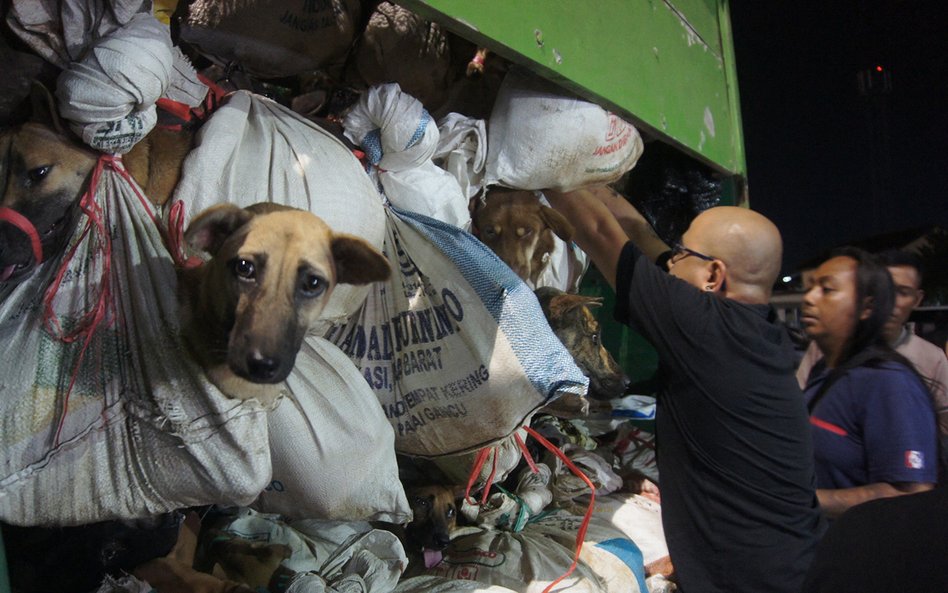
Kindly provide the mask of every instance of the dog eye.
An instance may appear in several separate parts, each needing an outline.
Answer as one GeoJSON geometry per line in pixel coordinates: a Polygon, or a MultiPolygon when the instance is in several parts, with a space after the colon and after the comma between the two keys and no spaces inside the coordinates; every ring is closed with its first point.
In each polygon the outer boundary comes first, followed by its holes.
{"type": "Polygon", "coordinates": [[[323,277],[314,274],[304,276],[301,283],[301,290],[306,297],[315,297],[324,293],[328,284],[323,277]]]}
{"type": "Polygon", "coordinates": [[[427,499],[425,498],[420,497],[416,497],[414,503],[415,501],[415,504],[421,507],[427,507],[429,503],[427,499]]]}
{"type": "Polygon", "coordinates": [[[239,277],[244,279],[251,280],[255,278],[256,274],[255,266],[251,261],[237,257],[233,264],[233,272],[239,277]]]}
{"type": "Polygon", "coordinates": [[[600,341],[600,333],[596,332],[596,333],[591,334],[591,340],[594,345],[599,345],[600,341]]]}
{"type": "Polygon", "coordinates": [[[445,514],[447,518],[451,518],[455,516],[456,510],[452,507],[448,508],[445,514]]]}
{"type": "Polygon", "coordinates": [[[492,239],[496,238],[497,234],[493,229],[485,229],[481,234],[483,239],[492,239]]]}
{"type": "Polygon", "coordinates": [[[52,168],[52,165],[46,165],[29,170],[27,174],[28,183],[31,185],[37,184],[47,177],[52,168]]]}

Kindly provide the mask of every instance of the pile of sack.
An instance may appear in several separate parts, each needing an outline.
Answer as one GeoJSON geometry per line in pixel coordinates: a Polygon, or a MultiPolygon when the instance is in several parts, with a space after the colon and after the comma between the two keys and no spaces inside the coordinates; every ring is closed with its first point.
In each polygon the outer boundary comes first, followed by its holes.
{"type": "MultiPolygon", "coordinates": [[[[161,208],[149,203],[117,158],[102,160],[87,203],[99,217],[82,216],[65,250],[20,284],[0,286],[0,338],[22,357],[3,361],[0,520],[18,525],[73,525],[113,519],[133,519],[200,505],[234,506],[295,520],[406,523],[412,516],[398,472],[396,454],[433,460],[486,488],[492,483],[488,467],[472,477],[473,458],[487,447],[508,474],[524,459],[516,437],[547,404],[566,394],[583,396],[589,384],[547,324],[531,289],[470,233],[470,203],[491,186],[568,189],[614,181],[632,168],[642,151],[642,139],[631,123],[516,68],[507,75],[488,120],[453,112],[435,122],[423,103],[394,83],[370,86],[342,122],[347,137],[361,154],[319,125],[269,98],[245,90],[230,93],[201,126],[170,202],[161,208]],[[389,280],[365,286],[340,286],[305,340],[280,396],[273,404],[227,398],[189,354],[180,328],[176,269],[182,258],[167,241],[201,211],[225,201],[243,206],[267,201],[309,210],[336,231],[361,237],[385,255],[394,271],[389,280]]],[[[40,55],[62,69],[56,91],[60,111],[77,137],[104,154],[123,154],[157,125],[159,106],[170,102],[192,110],[204,105],[207,87],[144,0],[114,1],[108,8],[79,1],[33,3],[13,0],[7,19],[14,31],[40,55]]],[[[516,564],[530,569],[510,579],[497,570],[484,583],[516,589],[527,579],[540,588],[562,574],[578,541],[576,517],[558,512],[510,533],[516,564]],[[542,547],[553,540],[563,544],[556,554],[542,547]]],[[[231,14],[213,2],[192,3],[191,40],[212,47],[226,60],[284,64],[296,71],[310,64],[277,60],[224,25],[263,9],[252,4],[231,14]]],[[[332,2],[323,14],[264,13],[247,35],[258,35],[269,21],[332,32],[318,49],[299,46],[292,53],[321,63],[338,60],[356,22],[354,3],[332,2]]],[[[592,590],[614,591],[639,561],[626,562],[607,542],[631,537],[603,524],[574,578],[592,590]]],[[[493,528],[470,535],[470,550],[492,549],[493,528]]],[[[470,577],[471,564],[459,559],[443,582],[470,577]]]]}

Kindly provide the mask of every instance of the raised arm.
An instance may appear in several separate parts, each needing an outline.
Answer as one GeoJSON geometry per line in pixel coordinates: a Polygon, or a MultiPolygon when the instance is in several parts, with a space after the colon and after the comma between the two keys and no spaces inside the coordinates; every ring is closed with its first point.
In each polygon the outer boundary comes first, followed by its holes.
{"type": "Polygon", "coordinates": [[[879,482],[856,487],[840,489],[817,489],[816,494],[823,512],[828,516],[833,518],[837,517],[850,508],[857,505],[871,500],[915,493],[931,490],[935,485],[928,483],[918,483],[914,482],[894,483],[879,482]]]}
{"type": "Polygon", "coordinates": [[[596,186],[567,192],[544,190],[544,194],[552,207],[564,215],[575,227],[574,241],[587,254],[614,289],[618,259],[625,242],[631,240],[642,253],[653,262],[669,248],[656,234],[645,218],[620,194],[608,186],[596,186]]]}

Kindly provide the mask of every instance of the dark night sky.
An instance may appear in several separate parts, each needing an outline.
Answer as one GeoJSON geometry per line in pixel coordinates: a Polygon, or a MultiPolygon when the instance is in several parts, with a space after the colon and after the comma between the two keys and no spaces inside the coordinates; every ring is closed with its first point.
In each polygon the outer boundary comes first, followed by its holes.
{"type": "Polygon", "coordinates": [[[830,247],[878,234],[934,224],[948,228],[948,35],[938,1],[804,2],[736,0],[730,4],[740,93],[751,206],[774,220],[784,234],[786,272],[830,247]],[[891,93],[871,100],[859,94],[857,71],[881,65],[891,74],[891,93]]]}

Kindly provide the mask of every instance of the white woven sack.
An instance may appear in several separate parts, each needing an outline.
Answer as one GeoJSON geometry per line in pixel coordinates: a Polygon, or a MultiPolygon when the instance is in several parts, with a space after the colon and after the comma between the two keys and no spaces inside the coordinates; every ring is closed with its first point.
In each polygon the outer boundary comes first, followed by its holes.
{"type": "MultiPolygon", "coordinates": [[[[511,588],[526,593],[540,593],[566,573],[572,562],[575,552],[577,534],[582,518],[558,513],[550,517],[528,524],[522,531],[516,532],[475,527],[462,527],[454,535],[441,563],[424,571],[427,575],[469,580],[511,588]]],[[[576,569],[553,589],[581,593],[637,593],[641,591],[632,568],[605,548],[598,547],[595,538],[588,532],[576,569]]],[[[616,537],[621,537],[621,533],[614,531],[616,537]]]]}
{"type": "Polygon", "coordinates": [[[465,579],[450,579],[442,577],[424,575],[400,579],[393,593],[516,593],[519,589],[512,589],[495,585],[488,585],[465,579]]]}
{"type": "Polygon", "coordinates": [[[335,346],[321,338],[307,337],[297,358],[297,364],[287,381],[288,395],[269,416],[270,446],[273,469],[273,480],[253,506],[259,510],[298,519],[377,520],[401,524],[411,520],[411,511],[399,478],[394,448],[394,432],[383,414],[376,397],[352,362],[335,346]]]}
{"type": "Polygon", "coordinates": [[[419,213],[467,230],[471,227],[468,200],[455,177],[433,163],[432,158],[438,148],[440,135],[438,127],[420,101],[402,91],[396,82],[371,87],[345,117],[344,124],[346,136],[364,149],[387,199],[398,208],[419,213]]]}
{"type": "MultiPolygon", "coordinates": [[[[185,160],[180,181],[172,198],[185,204],[189,217],[215,204],[225,201],[244,206],[267,201],[308,210],[320,217],[335,231],[359,236],[381,250],[385,229],[385,220],[381,198],[358,161],[345,145],[325,130],[296,113],[264,97],[243,91],[238,91],[228,96],[226,103],[218,108],[198,133],[197,144],[185,160]]],[[[336,287],[323,314],[326,319],[338,321],[347,317],[360,307],[369,289],[367,286],[341,285],[336,287]]],[[[313,335],[323,332],[317,328],[313,335]]]]}
{"type": "Polygon", "coordinates": [[[502,83],[488,122],[488,151],[485,180],[485,186],[497,185],[526,190],[555,189],[561,191],[570,191],[587,185],[611,183],[633,168],[643,151],[643,140],[634,126],[595,104],[575,97],[554,84],[521,69],[511,69],[502,83]]]}
{"type": "Polygon", "coordinates": [[[386,282],[373,284],[363,309],[346,323],[335,326],[325,335],[355,361],[377,396],[395,432],[396,450],[403,454],[434,457],[462,453],[477,449],[511,435],[535,410],[563,392],[585,394],[589,382],[549,327],[532,291],[488,248],[462,229],[414,213],[388,208],[384,251],[393,265],[393,276],[386,282]]]}
{"type": "Polygon", "coordinates": [[[145,0],[112,0],[108,2],[90,2],[86,0],[13,0],[7,19],[10,29],[40,55],[63,70],[57,82],[57,93],[61,115],[68,120],[73,131],[92,147],[108,153],[125,153],[152,129],[157,120],[155,103],[161,96],[194,107],[202,103],[207,90],[187,58],[172,42],[169,28],[158,21],[151,12],[152,2],[145,0]]]}
{"type": "Polygon", "coordinates": [[[486,122],[481,119],[471,118],[458,113],[449,113],[438,122],[438,127],[440,136],[437,148],[432,158],[434,163],[452,175],[458,182],[465,197],[469,200],[480,194],[483,186],[487,153],[487,137],[486,122]]]}
{"type": "Polygon", "coordinates": [[[155,225],[131,184],[106,167],[89,208],[99,210],[105,234],[86,228],[90,220],[83,214],[67,248],[77,250],[69,262],[62,256],[49,260],[23,284],[0,286],[0,337],[5,351],[0,368],[0,519],[15,524],[80,524],[114,518],[135,518],[198,504],[248,504],[269,482],[270,460],[265,410],[254,400],[241,403],[224,397],[188,357],[177,326],[176,278],[173,265],[155,225]],[[65,261],[63,281],[52,302],[52,312],[65,332],[81,324],[81,316],[96,309],[97,298],[104,286],[108,316],[88,338],[65,344],[43,328],[43,295],[65,261]],[[109,276],[104,276],[104,262],[110,262],[109,276]]]}
{"type": "Polygon", "coordinates": [[[610,524],[623,535],[633,541],[641,551],[645,565],[669,555],[664,533],[660,505],[638,494],[614,493],[609,495],[596,497],[593,517],[597,520],[594,524],[600,525],[604,522],[610,524]]]}
{"type": "Polygon", "coordinates": [[[354,521],[325,521],[311,520],[287,521],[282,517],[254,512],[248,509],[241,509],[234,518],[221,527],[222,532],[247,540],[286,545],[292,550],[290,556],[282,561],[281,565],[297,574],[291,577],[280,590],[289,593],[389,593],[394,587],[407,562],[402,544],[392,532],[373,528],[368,522],[354,521]]]}

